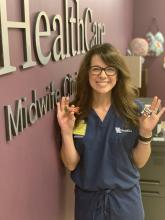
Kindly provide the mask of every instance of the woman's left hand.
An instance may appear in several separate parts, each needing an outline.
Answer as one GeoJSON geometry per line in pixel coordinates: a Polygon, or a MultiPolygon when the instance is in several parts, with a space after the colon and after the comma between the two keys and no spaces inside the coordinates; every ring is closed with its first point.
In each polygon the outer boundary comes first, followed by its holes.
{"type": "Polygon", "coordinates": [[[153,129],[154,129],[157,124],[158,123],[160,118],[165,111],[165,107],[161,108],[159,112],[158,111],[159,107],[160,108],[161,101],[156,95],[153,99],[153,100],[150,107],[146,110],[148,110],[148,114],[147,111],[143,111],[143,112],[139,119],[139,133],[142,135],[146,135],[147,137],[147,134],[151,134],[153,129]]]}

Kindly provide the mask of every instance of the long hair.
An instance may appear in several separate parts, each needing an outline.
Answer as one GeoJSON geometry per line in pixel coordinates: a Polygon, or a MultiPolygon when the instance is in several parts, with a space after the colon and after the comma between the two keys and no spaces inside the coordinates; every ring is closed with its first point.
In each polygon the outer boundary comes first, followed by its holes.
{"type": "Polygon", "coordinates": [[[78,73],[77,82],[77,93],[75,97],[74,104],[80,107],[80,114],[76,116],[76,126],[81,119],[86,119],[92,107],[92,89],[89,83],[89,69],[91,64],[91,60],[94,55],[98,55],[103,61],[106,65],[113,66],[117,71],[118,79],[116,84],[111,93],[112,103],[117,113],[123,118],[125,122],[133,124],[137,126],[138,124],[138,119],[137,110],[138,108],[134,100],[138,97],[138,89],[133,85],[130,74],[129,70],[123,59],[122,55],[120,53],[115,47],[108,43],[103,43],[105,44],[97,45],[93,46],[86,54],[83,59],[78,73]]]}

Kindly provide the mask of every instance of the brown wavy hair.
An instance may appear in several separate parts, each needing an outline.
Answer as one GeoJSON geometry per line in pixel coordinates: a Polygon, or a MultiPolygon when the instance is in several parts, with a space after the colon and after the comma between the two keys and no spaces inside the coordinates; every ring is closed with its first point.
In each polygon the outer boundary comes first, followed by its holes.
{"type": "Polygon", "coordinates": [[[121,54],[114,46],[108,43],[103,43],[105,44],[97,45],[93,46],[86,54],[83,59],[78,73],[77,82],[77,93],[73,102],[73,104],[80,107],[80,114],[76,116],[76,126],[80,120],[87,118],[90,111],[92,107],[92,89],[89,83],[89,69],[91,64],[91,60],[94,55],[99,55],[105,64],[112,66],[117,70],[118,78],[117,82],[111,93],[112,103],[115,108],[116,112],[123,118],[126,123],[130,123],[136,126],[138,125],[138,119],[137,110],[138,108],[134,100],[138,97],[138,89],[133,85],[128,67],[125,63],[121,54]]]}

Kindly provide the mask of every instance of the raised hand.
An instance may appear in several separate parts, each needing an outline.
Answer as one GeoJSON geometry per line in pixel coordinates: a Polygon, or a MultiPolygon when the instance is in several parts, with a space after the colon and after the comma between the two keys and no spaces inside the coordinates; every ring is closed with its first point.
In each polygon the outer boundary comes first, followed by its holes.
{"type": "Polygon", "coordinates": [[[152,131],[155,127],[159,121],[160,118],[165,111],[165,107],[161,108],[159,112],[158,111],[159,107],[160,108],[161,101],[156,95],[153,99],[153,100],[150,107],[145,108],[143,112],[142,113],[142,114],[139,119],[139,123],[140,127],[139,126],[139,131],[143,133],[143,132],[146,133],[151,133],[152,131]]]}
{"type": "Polygon", "coordinates": [[[62,97],[61,101],[57,103],[57,116],[58,122],[61,128],[61,131],[66,133],[70,133],[71,134],[75,124],[75,115],[73,115],[79,111],[79,109],[78,107],[74,107],[74,105],[70,106],[69,105],[69,97],[62,97]]]}

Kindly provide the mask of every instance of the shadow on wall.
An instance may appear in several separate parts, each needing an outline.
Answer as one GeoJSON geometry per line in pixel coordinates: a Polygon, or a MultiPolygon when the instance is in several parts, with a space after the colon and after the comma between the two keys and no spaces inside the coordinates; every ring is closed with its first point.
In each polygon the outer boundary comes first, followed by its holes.
{"type": "MultiPolygon", "coordinates": [[[[64,166],[62,162],[59,157],[59,164],[60,162],[59,170],[59,174],[60,182],[59,180],[60,185],[58,186],[59,188],[58,194],[59,200],[58,198],[59,206],[59,210],[62,210],[62,219],[60,220],[73,220],[74,218],[74,185],[70,177],[70,173],[64,166]]],[[[57,121],[57,116],[56,118],[57,113],[55,109],[55,130],[55,140],[57,155],[60,155],[60,147],[62,142],[61,139],[60,128],[57,121]]]]}
{"type": "Polygon", "coordinates": [[[74,218],[74,185],[72,181],[71,182],[70,173],[68,172],[66,172],[66,183],[68,183],[64,186],[66,186],[65,191],[65,209],[64,220],[73,220],[74,218]]]}

